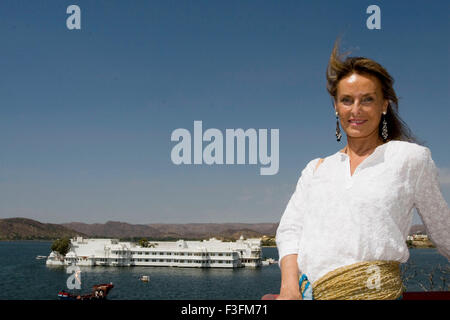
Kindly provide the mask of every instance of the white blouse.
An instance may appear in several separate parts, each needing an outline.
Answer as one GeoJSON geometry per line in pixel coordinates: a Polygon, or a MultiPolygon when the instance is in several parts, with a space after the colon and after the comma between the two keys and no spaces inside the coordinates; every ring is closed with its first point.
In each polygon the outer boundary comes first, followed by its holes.
{"type": "Polygon", "coordinates": [[[348,155],[339,151],[326,158],[315,171],[319,158],[310,161],[302,172],[294,192],[287,205],[277,230],[276,239],[279,255],[279,261],[288,254],[298,254],[299,271],[304,273],[312,283],[330,271],[340,267],[362,261],[381,260],[393,260],[403,263],[407,261],[409,256],[406,240],[412,221],[413,207],[417,208],[430,238],[441,254],[450,260],[450,210],[440,191],[436,168],[429,149],[418,144],[401,141],[391,141],[377,147],[374,152],[362,161],[351,176],[350,171],[350,163],[348,155]]]}

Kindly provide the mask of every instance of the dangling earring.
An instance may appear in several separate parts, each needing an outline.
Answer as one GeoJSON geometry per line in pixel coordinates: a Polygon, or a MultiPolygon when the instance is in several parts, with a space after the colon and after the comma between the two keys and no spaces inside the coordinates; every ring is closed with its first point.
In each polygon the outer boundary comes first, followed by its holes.
{"type": "Polygon", "coordinates": [[[386,112],[383,112],[382,130],[382,135],[384,142],[387,140],[388,136],[388,131],[386,117],[386,112]]]}
{"type": "Polygon", "coordinates": [[[336,110],[336,136],[338,143],[341,139],[342,135],[340,129],[338,117],[338,113],[336,110]]]}

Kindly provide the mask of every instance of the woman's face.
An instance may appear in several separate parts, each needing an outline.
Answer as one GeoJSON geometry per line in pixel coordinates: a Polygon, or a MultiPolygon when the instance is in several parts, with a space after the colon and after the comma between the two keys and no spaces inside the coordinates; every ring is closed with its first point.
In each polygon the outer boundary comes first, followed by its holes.
{"type": "Polygon", "coordinates": [[[357,138],[370,137],[372,136],[378,138],[378,129],[380,120],[383,112],[387,111],[388,101],[383,98],[380,81],[376,77],[369,75],[364,75],[353,73],[346,77],[342,78],[337,85],[337,96],[335,102],[335,108],[339,116],[341,125],[348,137],[357,138]]]}

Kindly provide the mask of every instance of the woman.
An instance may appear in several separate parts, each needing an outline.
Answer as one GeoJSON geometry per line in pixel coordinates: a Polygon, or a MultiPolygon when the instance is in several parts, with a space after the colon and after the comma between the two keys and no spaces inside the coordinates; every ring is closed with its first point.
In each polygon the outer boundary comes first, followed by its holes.
{"type": "Polygon", "coordinates": [[[399,264],[408,261],[409,255],[406,240],[412,220],[413,208],[416,208],[424,223],[431,239],[441,254],[450,259],[450,211],[440,192],[436,168],[429,149],[416,143],[408,128],[397,114],[397,99],[393,86],[393,79],[385,69],[373,60],[361,57],[347,57],[343,62],[338,55],[338,42],[336,42],[331,55],[327,71],[327,89],[333,100],[337,122],[336,134],[337,140],[341,139],[341,126],[347,137],[347,146],[334,154],[321,159],[317,158],[309,162],[302,172],[294,192],[281,219],[276,236],[282,278],[279,299],[400,299],[403,291],[399,264]]]}

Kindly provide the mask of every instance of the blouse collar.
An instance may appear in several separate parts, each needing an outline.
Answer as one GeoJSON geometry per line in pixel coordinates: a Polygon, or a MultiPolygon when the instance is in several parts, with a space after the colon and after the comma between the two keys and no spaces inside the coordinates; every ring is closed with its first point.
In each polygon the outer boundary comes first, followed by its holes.
{"type": "MultiPolygon", "coordinates": [[[[391,143],[394,140],[391,140],[381,145],[377,146],[373,152],[366,158],[363,161],[360,165],[360,166],[366,163],[371,161],[371,159],[378,159],[381,157],[380,161],[384,160],[384,152],[387,147],[387,145],[391,143]]],[[[343,161],[350,157],[345,153],[344,153],[339,150],[337,153],[340,158],[341,161],[343,161]]]]}

